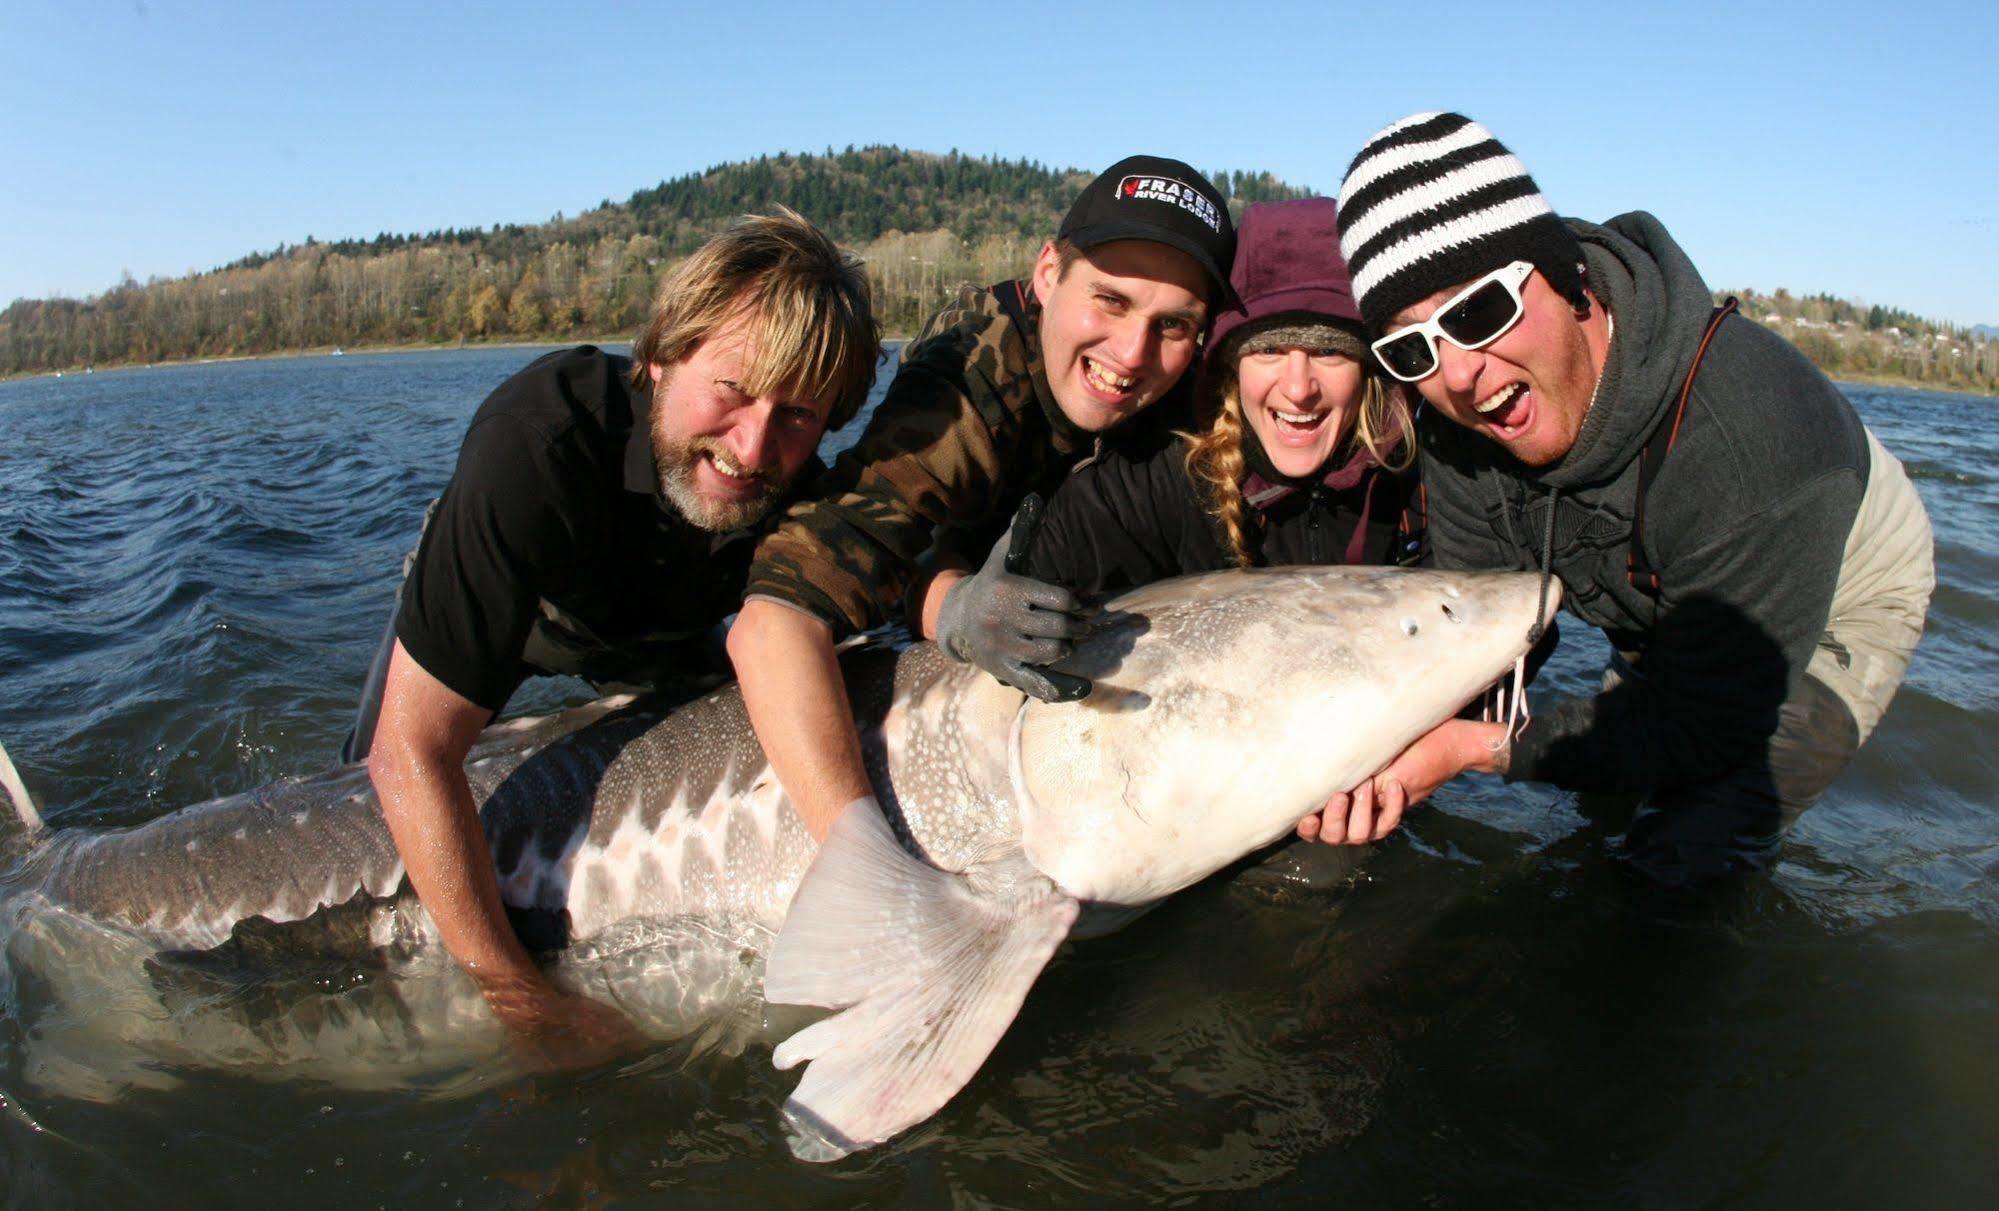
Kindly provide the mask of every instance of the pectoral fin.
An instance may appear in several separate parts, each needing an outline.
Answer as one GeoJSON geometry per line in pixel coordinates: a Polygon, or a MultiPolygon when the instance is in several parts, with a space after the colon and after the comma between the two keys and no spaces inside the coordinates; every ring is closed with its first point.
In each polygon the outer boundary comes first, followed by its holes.
{"type": "Polygon", "coordinates": [[[771,1002],[827,1006],[844,1010],[801,1031],[777,1047],[773,1062],[782,1070],[810,1060],[806,1073],[784,1108],[794,1153],[807,1161],[830,1161],[887,1139],[932,1115],[969,1081],[1011,1023],[1032,984],[1076,919],[1079,904],[1037,875],[989,883],[930,867],[901,848],[881,815],[862,805],[841,816],[801,884],[767,964],[766,995],[771,1002]]]}

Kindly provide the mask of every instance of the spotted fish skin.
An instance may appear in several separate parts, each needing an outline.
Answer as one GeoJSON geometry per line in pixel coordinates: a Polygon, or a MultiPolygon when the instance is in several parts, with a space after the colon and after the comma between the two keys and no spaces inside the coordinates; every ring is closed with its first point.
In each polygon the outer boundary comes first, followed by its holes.
{"type": "MultiPolygon", "coordinates": [[[[774,931],[815,849],[757,745],[739,694],[732,685],[668,713],[612,698],[546,718],[513,720],[488,729],[468,757],[467,770],[509,908],[563,915],[568,942],[582,942],[631,919],[728,919],[774,931]]],[[[222,945],[245,922],[288,924],[360,898],[395,906],[430,938],[364,768],[348,767],[195,805],[134,827],[104,830],[58,829],[44,835],[6,880],[12,896],[145,939],[164,950],[202,950],[222,945]]],[[[974,672],[919,644],[898,654],[865,651],[848,662],[867,760],[906,837],[926,834],[925,853],[960,866],[1015,828],[997,747],[977,766],[987,784],[973,794],[964,752],[995,726],[970,719],[967,697],[994,719],[1017,707],[1019,695],[982,686],[974,672]]],[[[317,935],[300,930],[301,947],[317,935]]]]}
{"type": "MultiPolygon", "coordinates": [[[[113,1101],[133,1088],[172,1088],[186,1069],[221,1068],[250,1077],[321,1080],[345,1089],[475,1090],[513,1070],[521,1058],[443,948],[406,875],[363,768],[347,767],[192,806],[131,828],[42,830],[0,875],[0,987],[25,1032],[22,1074],[43,1091],[86,1100],[113,1101]]],[[[560,986],[618,1007],[644,1035],[735,1051],[762,1034],[763,957],[817,848],[779,789],[733,686],[669,711],[611,698],[546,718],[513,720],[487,728],[465,763],[511,918],[560,986]]],[[[968,778],[913,770],[911,764],[963,755],[966,740],[938,734],[940,726],[1002,736],[1021,696],[920,644],[900,652],[856,651],[845,662],[866,759],[907,843],[938,861],[972,861],[1016,826],[996,745],[977,776],[1000,790],[955,800],[968,778]]]]}
{"type": "MultiPolygon", "coordinates": [[[[986,1060],[1044,966],[1088,910],[1124,913],[1168,896],[1284,835],[1300,816],[1383,765],[1522,658],[1531,623],[1556,600],[1531,573],[1450,573],[1392,568],[1237,569],[1158,583],[1111,600],[1064,667],[1095,686],[1079,703],[1038,703],[928,646],[853,654],[844,671],[881,812],[847,811],[817,846],[779,788],[733,686],[666,713],[618,699],[487,729],[466,765],[508,908],[560,919],[558,981],[682,1034],[725,1005],[776,1003],[838,1010],[773,1049],[778,1067],[808,1066],[785,1111],[797,1155],[823,1161],[888,1138],[938,1110],[986,1060]]],[[[413,1070],[405,1060],[498,1028],[414,901],[364,771],[350,767],[195,806],[129,830],[42,832],[0,883],[0,941],[13,968],[36,964],[57,997],[120,1006],[58,1047],[39,1047],[66,1015],[30,1026],[30,1078],[49,1086],[77,1076],[139,1021],[154,1034],[101,1088],[154,1081],[164,1064],[219,1063],[354,1082],[413,1070]],[[384,981],[401,1001],[377,1017],[305,997],[187,1043],[194,1024],[165,1012],[147,981],[161,952],[204,952],[180,986],[189,1004],[211,1002],[199,982],[237,956],[301,966],[352,946],[358,931],[368,944],[444,978],[384,981]],[[106,993],[92,966],[108,957],[146,978],[106,993]],[[333,1018],[354,1019],[346,1038],[321,1046],[317,1033],[333,1018]]]]}

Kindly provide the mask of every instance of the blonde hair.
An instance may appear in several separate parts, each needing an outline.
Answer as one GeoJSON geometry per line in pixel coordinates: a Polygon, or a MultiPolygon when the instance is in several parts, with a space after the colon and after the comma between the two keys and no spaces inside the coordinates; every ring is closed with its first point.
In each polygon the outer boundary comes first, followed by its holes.
{"type": "MultiPolygon", "coordinates": [[[[1208,514],[1220,524],[1230,552],[1238,566],[1247,567],[1257,562],[1249,546],[1248,507],[1241,490],[1246,463],[1243,447],[1244,418],[1234,350],[1224,349],[1216,360],[1214,373],[1196,407],[1197,432],[1187,436],[1186,467],[1208,514]]],[[[1413,464],[1415,458],[1413,425],[1404,393],[1363,362],[1360,406],[1353,428],[1334,451],[1333,461],[1343,461],[1359,443],[1387,470],[1400,472],[1413,464]]]]}
{"type": "Polygon", "coordinates": [[[840,428],[858,412],[873,385],[880,356],[880,332],[872,311],[871,289],[859,258],[842,251],[809,221],[781,205],[774,214],[744,216],[673,269],[658,290],[651,316],[632,349],[634,390],[649,389],[649,365],[668,366],[692,354],[711,334],[742,312],[755,315],[750,364],[739,386],[750,395],[795,394],[811,399],[832,398],[827,429],[840,428]]]}

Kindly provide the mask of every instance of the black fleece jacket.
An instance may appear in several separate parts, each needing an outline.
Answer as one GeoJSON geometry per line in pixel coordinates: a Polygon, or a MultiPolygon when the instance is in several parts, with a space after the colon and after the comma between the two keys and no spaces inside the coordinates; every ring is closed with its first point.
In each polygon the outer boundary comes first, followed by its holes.
{"type": "Polygon", "coordinates": [[[1779,712],[1824,631],[1846,541],[1864,491],[1869,461],[1863,424],[1837,389],[1790,344],[1743,316],[1724,320],[1702,363],[1676,441],[1648,493],[1643,543],[1664,584],[1656,600],[1630,585],[1626,573],[1640,452],[1675,403],[1712,308],[1709,290],[1681,249],[1650,214],[1631,213],[1600,226],[1569,220],[1585,251],[1591,293],[1607,307],[1616,325],[1597,395],[1570,453],[1549,468],[1525,468],[1493,443],[1427,410],[1417,424],[1434,562],[1441,567],[1539,568],[1547,556],[1565,589],[1563,608],[1605,631],[1635,676],[1597,697],[1542,702],[1513,751],[1509,777],[1584,790],[1640,791],[1712,778],[1760,759],[1779,712]],[[1550,507],[1556,512],[1552,551],[1543,550],[1550,507]]]}
{"type": "MultiPolygon", "coordinates": [[[[1186,441],[1175,434],[1155,429],[1119,435],[1098,458],[1073,472],[1049,502],[1044,522],[1029,553],[1029,571],[1039,579],[1065,585],[1091,596],[1106,596],[1164,578],[1236,566],[1218,522],[1209,515],[1185,465],[1186,441]]],[[[1390,563],[1396,554],[1398,527],[1414,477],[1370,466],[1352,487],[1338,491],[1312,481],[1281,481],[1252,444],[1244,453],[1266,481],[1292,488],[1262,510],[1248,509],[1250,551],[1259,565],[1346,563],[1350,542],[1365,510],[1367,521],[1358,563],[1390,563]]]]}

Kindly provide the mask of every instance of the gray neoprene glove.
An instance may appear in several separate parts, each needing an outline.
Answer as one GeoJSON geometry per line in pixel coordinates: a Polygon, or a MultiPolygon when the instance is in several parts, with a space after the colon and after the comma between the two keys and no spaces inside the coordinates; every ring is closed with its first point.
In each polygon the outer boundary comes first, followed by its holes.
{"type": "Polygon", "coordinates": [[[978,666],[1000,681],[1045,702],[1072,701],[1087,696],[1092,686],[1089,680],[1039,667],[1064,659],[1088,630],[1088,611],[1071,590],[1020,574],[1043,513],[1039,496],[1029,495],[977,574],[962,579],[948,591],[939,610],[936,626],[938,645],[957,660],[978,666]]]}

